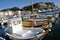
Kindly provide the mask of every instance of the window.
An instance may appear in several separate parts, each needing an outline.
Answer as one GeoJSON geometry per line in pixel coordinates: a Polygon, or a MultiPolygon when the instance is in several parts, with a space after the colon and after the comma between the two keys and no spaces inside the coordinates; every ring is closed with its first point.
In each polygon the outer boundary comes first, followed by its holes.
{"type": "Polygon", "coordinates": [[[15,20],[17,21],[13,21],[13,25],[16,25],[21,23],[21,20],[15,20]]]}
{"type": "Polygon", "coordinates": [[[28,22],[29,20],[27,18],[23,18],[23,22],[28,22]]]}

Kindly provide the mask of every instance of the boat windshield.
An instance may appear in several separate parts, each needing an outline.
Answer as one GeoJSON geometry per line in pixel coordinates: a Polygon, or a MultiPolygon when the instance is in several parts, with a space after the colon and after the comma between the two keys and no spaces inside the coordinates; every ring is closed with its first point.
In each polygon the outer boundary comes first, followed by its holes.
{"type": "Polygon", "coordinates": [[[21,21],[19,20],[15,20],[17,21],[13,21],[13,25],[16,25],[21,23],[21,21]]]}

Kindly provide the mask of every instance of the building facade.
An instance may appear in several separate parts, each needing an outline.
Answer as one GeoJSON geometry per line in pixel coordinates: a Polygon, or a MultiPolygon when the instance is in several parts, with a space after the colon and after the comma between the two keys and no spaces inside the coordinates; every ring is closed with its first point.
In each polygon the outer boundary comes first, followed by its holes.
{"type": "Polygon", "coordinates": [[[14,7],[12,8],[0,10],[0,17],[12,17],[10,16],[21,14],[21,10],[18,8],[14,7]]]}

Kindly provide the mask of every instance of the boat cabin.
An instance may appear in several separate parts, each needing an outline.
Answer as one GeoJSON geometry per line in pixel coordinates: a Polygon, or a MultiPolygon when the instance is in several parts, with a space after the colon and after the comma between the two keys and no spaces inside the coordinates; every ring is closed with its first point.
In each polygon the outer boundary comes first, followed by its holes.
{"type": "Polygon", "coordinates": [[[9,26],[9,31],[13,33],[15,33],[20,30],[22,30],[22,19],[18,17],[19,18],[13,18],[8,20],[8,26],[9,24],[8,28],[9,26]]]}

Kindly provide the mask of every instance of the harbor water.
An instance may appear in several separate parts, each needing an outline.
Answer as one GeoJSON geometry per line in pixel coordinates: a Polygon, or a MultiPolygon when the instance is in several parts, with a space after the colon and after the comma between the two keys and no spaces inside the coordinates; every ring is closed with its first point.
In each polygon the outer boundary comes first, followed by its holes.
{"type": "Polygon", "coordinates": [[[56,23],[53,27],[54,27],[53,31],[50,33],[48,33],[50,34],[46,36],[42,39],[45,40],[60,40],[60,19],[59,17],[56,23]]]}

